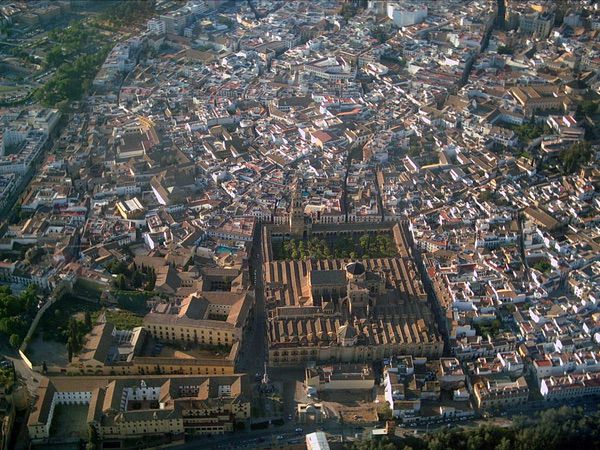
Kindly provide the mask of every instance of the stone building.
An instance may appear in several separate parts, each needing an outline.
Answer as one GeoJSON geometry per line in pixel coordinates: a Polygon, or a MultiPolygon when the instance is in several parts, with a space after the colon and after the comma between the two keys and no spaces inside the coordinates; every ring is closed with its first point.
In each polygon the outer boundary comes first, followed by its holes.
{"type": "Polygon", "coordinates": [[[288,223],[265,225],[262,231],[264,289],[268,318],[267,328],[269,351],[269,364],[275,366],[302,366],[311,361],[319,363],[332,362],[358,363],[366,362],[396,354],[435,357],[441,356],[443,343],[439,335],[417,267],[413,259],[405,224],[397,223],[364,223],[314,224],[304,215],[299,193],[296,187],[290,207],[288,223]],[[364,234],[392,236],[397,256],[356,260],[333,259],[325,260],[274,260],[271,243],[287,239],[309,239],[313,237],[331,241],[343,236],[355,239],[364,234]]]}
{"type": "Polygon", "coordinates": [[[95,427],[100,438],[120,439],[171,434],[175,437],[187,434],[221,434],[232,431],[236,422],[250,418],[250,391],[245,375],[207,377],[181,376],[168,377],[158,376],[109,378],[97,377],[72,377],[42,378],[36,400],[32,407],[27,424],[30,438],[34,444],[48,443],[51,433],[51,426],[56,407],[60,405],[67,409],[73,405],[88,405],[87,423],[95,427]]]}

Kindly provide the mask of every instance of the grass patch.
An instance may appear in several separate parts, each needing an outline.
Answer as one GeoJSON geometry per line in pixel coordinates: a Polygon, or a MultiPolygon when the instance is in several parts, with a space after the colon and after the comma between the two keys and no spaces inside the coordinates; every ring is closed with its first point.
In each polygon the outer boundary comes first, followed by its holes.
{"type": "Polygon", "coordinates": [[[103,292],[103,290],[96,284],[85,280],[79,279],[74,283],[73,292],[77,293],[77,297],[85,298],[91,300],[100,300],[103,292]]]}
{"type": "Polygon", "coordinates": [[[111,293],[116,297],[119,307],[136,313],[142,315],[148,312],[146,301],[156,294],[152,292],[142,291],[112,291],[111,293]]]}
{"type": "MultiPolygon", "coordinates": [[[[119,330],[131,330],[136,327],[142,326],[143,322],[143,316],[134,313],[130,311],[120,310],[108,309],[104,311],[106,322],[111,323],[119,330]]],[[[98,311],[92,314],[92,320],[95,322],[101,313],[101,311],[98,311]]]]}
{"type": "Polygon", "coordinates": [[[117,293],[119,305],[122,309],[104,309],[99,301],[99,296],[87,295],[88,291],[82,286],[75,285],[74,291],[79,295],[66,294],[51,307],[45,314],[43,319],[38,326],[36,333],[41,333],[42,339],[66,343],[69,337],[69,320],[73,317],[79,322],[83,321],[85,311],[90,312],[94,324],[102,311],[106,312],[106,321],[112,323],[119,329],[131,329],[142,325],[143,317],[147,311],[146,299],[153,294],[144,292],[127,292],[117,293]],[[87,298],[92,301],[82,301],[82,298],[87,298]]]}
{"type": "Polygon", "coordinates": [[[17,86],[8,86],[0,85],[0,93],[6,93],[8,92],[19,91],[23,89],[17,86]]]}
{"type": "Polygon", "coordinates": [[[548,125],[532,123],[525,123],[521,125],[510,124],[508,123],[504,123],[500,126],[514,131],[518,138],[521,142],[527,144],[535,139],[544,135],[552,132],[548,125]]]}

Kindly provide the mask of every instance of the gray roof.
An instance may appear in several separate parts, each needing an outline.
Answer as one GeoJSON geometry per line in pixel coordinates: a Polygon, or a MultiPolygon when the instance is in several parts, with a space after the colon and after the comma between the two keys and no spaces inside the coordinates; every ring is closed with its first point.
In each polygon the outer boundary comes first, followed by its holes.
{"type": "Polygon", "coordinates": [[[312,270],[310,273],[310,282],[312,286],[323,285],[346,285],[347,281],[345,272],[342,270],[312,270]]]}

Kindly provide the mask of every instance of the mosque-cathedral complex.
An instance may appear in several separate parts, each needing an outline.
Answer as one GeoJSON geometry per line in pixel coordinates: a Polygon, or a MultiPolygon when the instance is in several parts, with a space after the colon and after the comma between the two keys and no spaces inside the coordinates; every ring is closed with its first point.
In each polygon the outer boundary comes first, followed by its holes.
{"type": "Polygon", "coordinates": [[[443,350],[443,341],[438,332],[412,253],[405,225],[397,222],[371,223],[314,224],[304,215],[301,197],[296,194],[292,201],[287,223],[264,226],[262,232],[264,290],[268,318],[267,331],[270,366],[303,366],[308,362],[365,362],[399,354],[409,354],[415,356],[440,357],[443,350]],[[365,234],[390,234],[396,247],[397,256],[355,260],[335,259],[275,260],[272,245],[284,239],[309,239],[315,237],[331,242],[337,238],[351,236],[356,238],[365,234]]]}

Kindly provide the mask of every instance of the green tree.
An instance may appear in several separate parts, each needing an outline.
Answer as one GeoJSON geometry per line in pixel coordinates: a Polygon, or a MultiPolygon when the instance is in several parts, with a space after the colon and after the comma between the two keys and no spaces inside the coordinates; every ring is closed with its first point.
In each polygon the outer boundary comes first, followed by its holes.
{"type": "Polygon", "coordinates": [[[97,70],[106,57],[109,47],[100,47],[94,46],[94,54],[86,54],[77,56],[71,64],[63,63],[55,72],[49,81],[35,92],[35,98],[45,106],[54,106],[65,101],[69,102],[80,99],[83,94],[89,87],[91,79],[95,76],[97,70]]]}
{"type": "Polygon", "coordinates": [[[590,143],[585,141],[583,142],[578,142],[574,144],[560,155],[560,159],[562,167],[562,172],[565,174],[571,174],[575,172],[588,162],[590,161],[593,154],[590,143]]]}
{"type": "Polygon", "coordinates": [[[144,289],[147,291],[153,291],[155,287],[156,280],[156,276],[155,272],[153,268],[149,268],[148,273],[148,280],[144,289]]]}
{"type": "Polygon", "coordinates": [[[155,0],[127,0],[127,1],[119,3],[116,7],[107,9],[99,16],[100,20],[108,22],[114,27],[120,27],[149,18],[154,14],[155,8],[155,0]]]}
{"type": "Polygon", "coordinates": [[[543,273],[547,273],[551,271],[552,267],[550,263],[547,259],[545,259],[534,263],[533,268],[543,273]]]}
{"type": "Polygon", "coordinates": [[[576,115],[575,113],[577,119],[582,119],[586,116],[593,116],[597,111],[598,107],[598,103],[593,100],[584,100],[583,102],[579,103],[576,110],[576,115]]]}
{"type": "Polygon", "coordinates": [[[28,287],[17,296],[12,295],[10,288],[7,286],[0,287],[0,333],[5,335],[9,342],[14,334],[21,341],[25,338],[30,323],[37,311],[37,305],[38,301],[37,294],[37,288],[33,285],[28,287]]]}
{"type": "Polygon", "coordinates": [[[299,256],[301,259],[305,259],[308,257],[307,250],[305,246],[305,242],[302,240],[301,239],[299,243],[298,241],[298,250],[299,256]]]}
{"type": "Polygon", "coordinates": [[[21,340],[18,334],[12,334],[9,339],[9,343],[13,348],[17,348],[20,346],[21,340]]]}
{"type": "Polygon", "coordinates": [[[26,310],[32,312],[36,310],[38,302],[37,293],[37,287],[32,284],[27,287],[20,295],[20,302],[24,305],[26,310]]]}
{"type": "Polygon", "coordinates": [[[520,141],[527,143],[543,135],[546,130],[543,125],[536,124],[533,120],[532,122],[523,124],[518,126],[513,129],[520,141]]]}
{"type": "Polygon", "coordinates": [[[121,290],[125,290],[127,286],[125,275],[121,274],[120,274],[115,277],[113,281],[113,285],[116,289],[121,290]]]}
{"type": "Polygon", "coordinates": [[[144,280],[143,276],[138,270],[134,270],[131,277],[132,286],[137,289],[141,287],[144,280]]]}
{"type": "Polygon", "coordinates": [[[46,56],[46,67],[51,68],[58,67],[66,60],[66,56],[63,52],[61,45],[56,45],[50,49],[46,56]]]}
{"type": "Polygon", "coordinates": [[[508,54],[512,55],[514,52],[513,48],[509,46],[503,45],[499,45],[498,48],[497,53],[500,54],[508,54]]]}
{"type": "Polygon", "coordinates": [[[111,264],[107,266],[108,270],[113,274],[120,274],[129,275],[129,270],[127,265],[124,261],[116,260],[111,263],[111,264]]]}
{"type": "Polygon", "coordinates": [[[71,338],[69,338],[67,342],[68,361],[71,363],[74,352],[74,347],[73,342],[71,338]]]}
{"type": "Polygon", "coordinates": [[[25,336],[27,329],[27,324],[24,318],[19,316],[13,316],[0,319],[0,331],[7,336],[14,334],[21,336],[25,336]]]}

